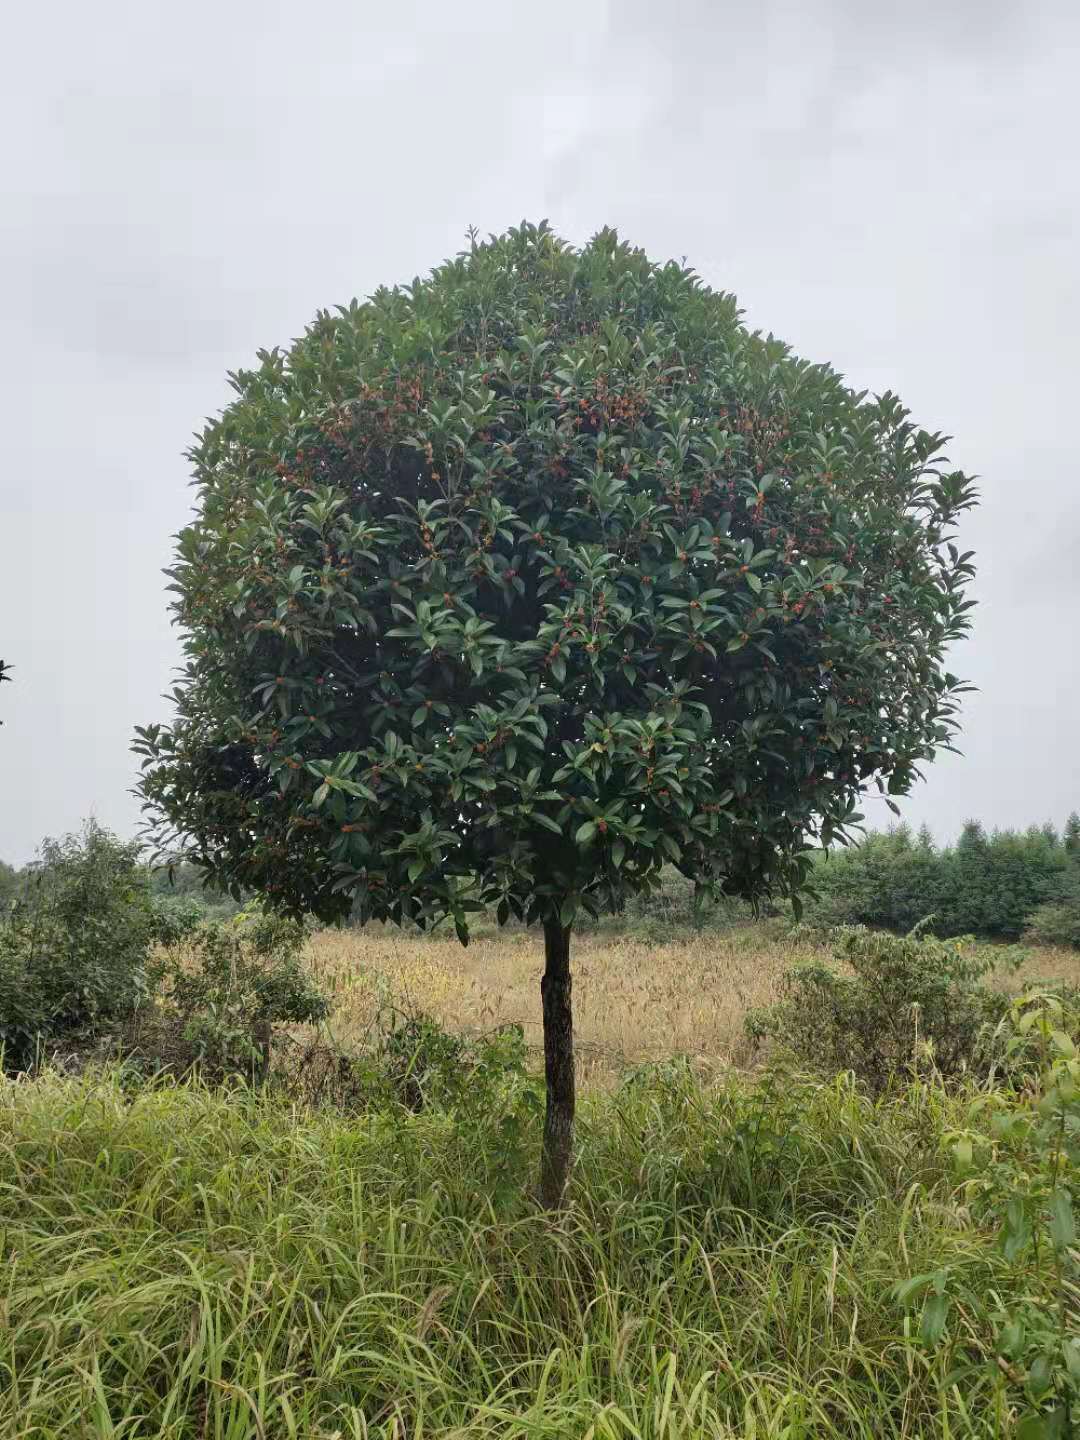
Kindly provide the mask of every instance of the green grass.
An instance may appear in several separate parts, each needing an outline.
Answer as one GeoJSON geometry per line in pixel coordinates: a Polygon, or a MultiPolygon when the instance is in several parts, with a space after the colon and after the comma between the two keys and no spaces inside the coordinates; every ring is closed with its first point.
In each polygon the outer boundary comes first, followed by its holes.
{"type": "Polygon", "coordinates": [[[944,1347],[927,1351],[889,1291],[897,1278],[950,1263],[977,1293],[1007,1282],[1001,1261],[955,1200],[941,1139],[957,1102],[922,1087],[871,1106],[846,1084],[727,1082],[705,1089],[674,1065],[585,1100],[579,1165],[567,1214],[554,1221],[533,1210],[516,1177],[533,1164],[529,1136],[491,1137],[444,1114],[345,1117],[293,1111],[274,1101],[181,1086],[125,1093],[114,1078],[3,1083],[0,1095],[0,1433],[6,1440],[295,1437],[527,1437],[674,1440],[684,1437],[874,1437],[982,1437],[1009,1433],[1003,1383],[981,1375],[953,1384],[956,1362],[984,1354],[988,1338],[959,1316],[944,1347]]]}

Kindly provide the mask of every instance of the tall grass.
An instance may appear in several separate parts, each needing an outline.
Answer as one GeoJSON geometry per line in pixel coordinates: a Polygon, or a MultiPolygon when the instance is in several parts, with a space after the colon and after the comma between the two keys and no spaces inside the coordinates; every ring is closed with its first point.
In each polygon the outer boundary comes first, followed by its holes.
{"type": "Polygon", "coordinates": [[[170,1085],[127,1094],[115,1073],[74,1081],[55,1076],[0,1087],[0,1432],[6,1439],[227,1440],[513,1437],[613,1440],[983,1437],[1008,1433],[1004,1389],[986,1373],[954,1384],[956,1362],[984,1353],[988,1338],[962,1317],[943,1349],[926,1349],[889,1292],[897,1277],[947,1264],[960,1268],[975,1293],[1008,1282],[1000,1261],[955,1198],[941,1143],[960,1101],[921,1086],[872,1104],[846,1084],[774,1079],[753,1086],[732,1077],[705,1087],[675,1062],[637,1072],[615,1090],[586,1096],[570,1208],[556,1220],[535,1211],[524,1188],[497,1185],[502,1171],[531,1169],[530,1135],[477,1132],[444,1113],[341,1116],[292,1110],[270,1098],[170,1085]]]}

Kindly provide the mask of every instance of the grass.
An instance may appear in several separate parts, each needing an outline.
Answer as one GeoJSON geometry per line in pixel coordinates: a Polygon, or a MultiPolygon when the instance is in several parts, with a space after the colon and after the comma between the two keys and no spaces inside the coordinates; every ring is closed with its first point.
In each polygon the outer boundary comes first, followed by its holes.
{"type": "MultiPolygon", "coordinates": [[[[820,945],[805,934],[797,940],[783,921],[696,930],[654,923],[648,931],[607,928],[575,938],[573,954],[575,1029],[579,1074],[584,1083],[612,1083],[627,1065],[683,1053],[720,1067],[745,1065],[750,1057],[742,1022],[747,1009],[771,1002],[781,973],[793,964],[821,957],[820,945]]],[[[345,1046],[367,1033],[378,1006],[388,995],[407,1008],[430,1012],[452,1031],[474,1031],[509,1022],[519,1023],[537,1053],[541,1045],[539,982],[543,964],[542,943],[536,932],[483,929],[465,950],[452,935],[425,936],[374,925],[364,930],[323,931],[309,945],[310,964],[319,982],[335,999],[334,1034],[345,1046]]],[[[1014,989],[1036,977],[1080,981],[1080,951],[1032,949],[1016,974],[1003,973],[1000,982],[1014,989]]]]}
{"type": "MultiPolygon", "coordinates": [[[[1006,1262],[957,1189],[948,1136],[965,1122],[965,1098],[919,1082],[872,1103],[843,1078],[826,1084],[772,1072],[749,1079],[739,1072],[744,1008],[767,1001],[783,968],[818,951],[770,926],[648,937],[607,931],[577,941],[575,994],[585,1071],[577,1163],[566,1213],[551,1219],[529,1199],[539,1128],[521,1076],[472,1105],[413,1114],[391,1106],[349,1116],[287,1104],[280,1096],[168,1083],[133,1088],[120,1070],[0,1082],[0,1440],[603,1440],[973,1440],[1013,1434],[1017,1396],[995,1364],[985,1320],[956,1299],[944,1343],[928,1347],[892,1292],[897,1280],[948,1266],[959,1296],[1040,1296],[1043,1280],[1006,1262]],[[667,1060],[675,1050],[716,1064],[667,1060]]],[[[359,1039],[388,993],[465,1031],[517,1019],[536,1040],[540,957],[535,936],[480,934],[471,946],[377,930],[317,934],[309,949],[314,970],[336,994],[338,1038],[359,1039]]],[[[1043,951],[1007,983],[1042,974],[1076,979],[1076,956],[1043,951]]]]}
{"type": "MultiPolygon", "coordinates": [[[[0,1207],[5,1275],[0,1307],[0,1433],[8,1440],[382,1437],[403,1440],[497,1437],[687,1440],[691,1437],[867,1437],[972,1437],[1006,1433],[1004,1391],[991,1379],[952,1385],[953,1347],[924,1351],[889,1292],[897,1276],[949,1261],[976,1287],[992,1284],[999,1262],[953,1200],[939,1142],[950,1102],[928,1091],[872,1106],[843,1083],[748,1086],[734,1076],[706,1088],[671,1066],[587,1099],[570,1210],[555,1222],[534,1211],[520,1188],[496,1205],[500,1170],[533,1165],[533,1152],[438,1114],[383,1114],[348,1120],[187,1085],[125,1094],[112,1078],[5,1083],[0,1091],[0,1207]]],[[[969,1334],[965,1350],[979,1349],[987,1337],[969,1334]]]]}

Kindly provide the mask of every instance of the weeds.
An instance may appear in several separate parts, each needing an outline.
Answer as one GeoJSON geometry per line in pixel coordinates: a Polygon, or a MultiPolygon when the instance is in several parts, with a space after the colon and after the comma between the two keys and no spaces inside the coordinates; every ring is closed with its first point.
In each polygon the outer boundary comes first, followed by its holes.
{"type": "Polygon", "coordinates": [[[678,1064],[586,1101],[571,1206],[556,1223],[534,1209],[520,1187],[493,1201],[510,1143],[527,1152],[539,1127],[530,1126],[510,1142],[499,1129],[462,1124],[446,1109],[392,1110],[347,1119],[287,1109],[269,1097],[163,1084],[128,1098],[111,1077],[8,1084],[0,1094],[0,1205],[7,1270],[0,1335],[0,1433],[25,1440],[64,1436],[223,1437],[626,1437],[983,1437],[1008,1415],[1007,1379],[981,1371],[961,1396],[948,1379],[957,1357],[990,1338],[967,1336],[929,1350],[906,1332],[904,1310],[890,1294],[902,1256],[913,1269],[950,1266],[973,1288],[992,1282],[996,1263],[975,1227],[945,1213],[952,1181],[938,1138],[960,1115],[943,1095],[926,1104],[870,1102],[844,1083],[818,1085],[790,1078],[769,1091],[732,1080],[706,1087],[678,1064]]]}

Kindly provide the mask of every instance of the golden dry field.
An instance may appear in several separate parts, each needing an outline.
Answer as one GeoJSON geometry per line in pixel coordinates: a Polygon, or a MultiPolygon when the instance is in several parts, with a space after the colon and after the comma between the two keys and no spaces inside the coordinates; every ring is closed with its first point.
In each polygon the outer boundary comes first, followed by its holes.
{"type": "MultiPolygon", "coordinates": [[[[579,1077],[584,1083],[601,1082],[634,1063],[685,1053],[716,1066],[742,1065],[751,1058],[742,1023],[747,1010],[775,999],[778,979],[789,966],[827,953],[809,939],[793,940],[780,922],[695,931],[674,931],[666,941],[605,929],[575,938],[573,950],[575,1022],[579,1077]]],[[[315,935],[309,943],[310,965],[319,983],[335,999],[330,1025],[336,1040],[348,1048],[362,1040],[383,1003],[431,1013],[452,1031],[475,1032],[512,1022],[523,1025],[528,1043],[539,1051],[541,1041],[539,983],[544,958],[540,932],[483,930],[464,949],[451,934],[433,937],[373,925],[364,930],[326,930],[315,935]]],[[[1080,983],[1080,953],[1065,950],[1031,949],[1021,969],[1000,981],[1011,989],[1038,978],[1061,978],[1080,983]]]]}

